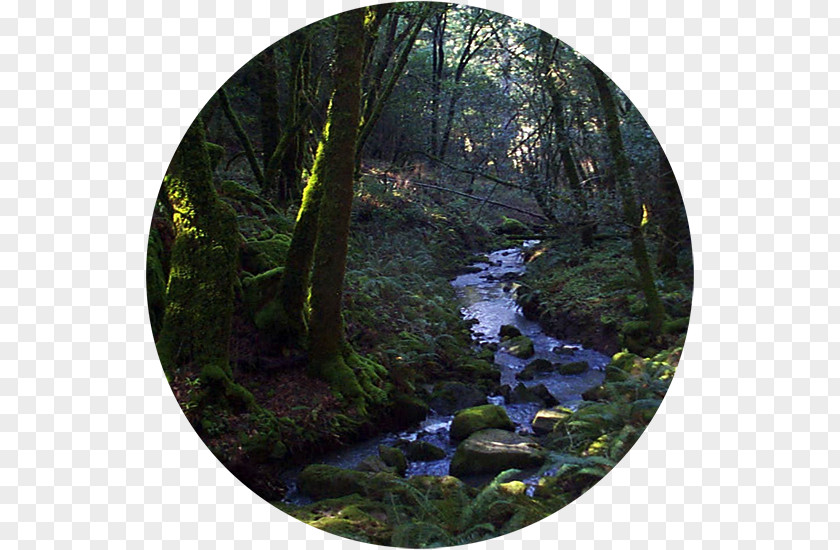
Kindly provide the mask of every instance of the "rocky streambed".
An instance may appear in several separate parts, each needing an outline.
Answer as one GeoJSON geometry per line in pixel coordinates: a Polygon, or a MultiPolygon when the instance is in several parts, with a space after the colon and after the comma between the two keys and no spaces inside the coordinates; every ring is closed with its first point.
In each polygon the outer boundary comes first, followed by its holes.
{"type": "Polygon", "coordinates": [[[473,322],[472,331],[476,345],[495,349],[495,364],[500,368],[502,389],[499,395],[486,396],[476,388],[455,381],[441,385],[430,402],[431,412],[418,426],[406,431],[387,433],[320,458],[321,468],[308,467],[301,475],[293,474],[284,480],[288,487],[287,502],[301,504],[316,499],[345,494],[377,472],[395,472],[409,477],[454,475],[469,483],[479,484],[505,469],[516,468],[524,471],[521,479],[528,485],[537,484],[537,472],[545,457],[537,436],[550,431],[581,403],[583,392],[602,383],[609,357],[571,342],[561,341],[544,334],[537,323],[525,319],[514,300],[516,280],[525,270],[523,250],[537,243],[531,240],[520,247],[496,251],[451,282],[463,304],[462,315],[473,322]],[[346,485],[346,491],[323,492],[325,486],[346,485]]]}

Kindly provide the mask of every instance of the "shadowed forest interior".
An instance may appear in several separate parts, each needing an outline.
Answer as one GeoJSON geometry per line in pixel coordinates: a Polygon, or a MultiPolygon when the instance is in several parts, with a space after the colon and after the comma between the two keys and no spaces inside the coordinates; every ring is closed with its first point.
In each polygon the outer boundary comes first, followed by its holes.
{"type": "Polygon", "coordinates": [[[693,280],[690,234],[677,181],[659,143],[637,109],[603,72],[568,46],[540,30],[494,12],[454,4],[411,2],[378,5],[345,12],[299,30],[257,55],[219,89],[188,128],[164,177],[151,224],[147,262],[147,292],[151,325],[163,369],[184,414],[211,451],[241,481],[266,500],[307,524],[354,540],[404,547],[446,546],[484,540],[517,530],[562,508],[598,482],[635,443],[655,414],[675,373],[689,321],[693,280]]]}

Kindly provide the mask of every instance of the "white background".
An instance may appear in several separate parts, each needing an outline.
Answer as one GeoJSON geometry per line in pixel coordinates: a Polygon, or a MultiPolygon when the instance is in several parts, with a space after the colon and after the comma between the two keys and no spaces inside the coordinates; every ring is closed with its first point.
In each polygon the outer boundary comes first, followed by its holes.
{"type": "MultiPolygon", "coordinates": [[[[156,193],[174,148],[198,110],[235,70],[272,42],[307,23],[362,4],[358,2],[210,2],[206,1],[46,2],[4,0],[0,5],[0,454],[0,539],[14,547],[135,548],[254,547],[357,548],[363,546],[302,525],[256,497],[215,460],[184,419],[161,371],[147,321],[144,284],[146,234],[156,193]]],[[[522,19],[559,36],[604,69],[639,107],[663,144],[680,180],[692,229],[696,279],[692,320],[680,373],[645,436],[606,479],[572,505],[536,525],[476,548],[556,548],[568,541],[578,548],[714,548],[791,547],[804,540],[819,549],[840,538],[838,523],[829,517],[829,504],[838,504],[838,439],[828,432],[837,422],[838,369],[827,360],[839,351],[829,336],[837,322],[838,225],[828,214],[839,206],[840,110],[838,39],[828,35],[840,25],[840,4],[826,0],[787,2],[653,2],[603,1],[519,2],[500,0],[468,2],[522,19]]]]}

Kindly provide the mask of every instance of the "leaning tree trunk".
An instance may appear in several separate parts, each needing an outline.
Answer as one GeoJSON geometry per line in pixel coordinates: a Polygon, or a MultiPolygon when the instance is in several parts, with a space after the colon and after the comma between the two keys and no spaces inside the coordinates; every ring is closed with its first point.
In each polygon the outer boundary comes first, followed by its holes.
{"type": "Polygon", "coordinates": [[[337,25],[335,87],[321,144],[315,161],[319,168],[314,177],[322,180],[322,194],[315,247],[310,306],[309,349],[310,373],[326,380],[348,400],[363,402],[364,392],[343,356],[344,340],[341,306],[347,254],[354,179],[354,159],[359,126],[361,94],[360,86],[364,41],[364,10],[355,10],[339,15],[337,25]]]}
{"type": "Polygon", "coordinates": [[[213,185],[209,158],[205,142],[203,121],[199,116],[187,131],[174,156],[164,181],[166,195],[172,207],[175,235],[171,253],[165,312],[158,342],[159,355],[167,373],[185,364],[194,364],[229,377],[228,348],[233,310],[238,245],[235,215],[231,208],[219,200],[213,185]]]}
{"type": "Polygon", "coordinates": [[[648,308],[650,331],[654,336],[659,333],[664,317],[664,307],[657,290],[642,230],[642,212],[634,196],[632,176],[628,159],[625,152],[616,106],[607,76],[590,62],[586,61],[585,65],[594,78],[604,116],[610,151],[613,159],[615,176],[622,203],[624,222],[628,226],[633,255],[648,308]]]}

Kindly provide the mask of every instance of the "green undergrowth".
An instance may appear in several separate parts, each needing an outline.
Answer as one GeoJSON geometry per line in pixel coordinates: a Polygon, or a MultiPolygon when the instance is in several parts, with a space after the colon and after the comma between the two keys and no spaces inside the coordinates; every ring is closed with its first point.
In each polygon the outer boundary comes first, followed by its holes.
{"type": "Polygon", "coordinates": [[[661,334],[654,338],[650,337],[647,324],[647,307],[627,241],[619,236],[603,236],[588,248],[581,248],[575,239],[554,239],[541,243],[531,252],[525,277],[517,291],[517,298],[527,317],[540,320],[545,328],[561,337],[580,341],[588,345],[611,353],[624,348],[646,355],[653,355],[657,350],[679,343],[687,330],[691,304],[692,288],[691,278],[659,275],[655,283],[666,308],[666,317],[661,334]]]}
{"type": "Polygon", "coordinates": [[[368,543],[415,548],[451,546],[486,540],[512,532],[540,520],[551,512],[542,502],[525,496],[521,482],[508,482],[518,471],[512,470],[502,473],[479,491],[450,476],[424,476],[402,479],[389,474],[378,474],[364,478],[357,482],[356,492],[346,496],[322,500],[309,505],[297,506],[281,503],[275,504],[291,515],[310,525],[340,536],[368,543]]]}
{"type": "Polygon", "coordinates": [[[349,340],[356,348],[367,352],[388,370],[399,391],[416,393],[420,385],[444,379],[473,381],[489,387],[497,381],[498,373],[489,357],[476,355],[472,348],[469,324],[462,319],[450,279],[462,269],[476,253],[492,246],[494,236],[483,227],[466,221],[456,212],[425,204],[419,197],[407,197],[374,180],[364,179],[356,198],[345,288],[345,320],[349,340]]]}
{"type": "Polygon", "coordinates": [[[556,424],[551,432],[538,439],[546,451],[547,460],[540,470],[537,483],[529,491],[518,470],[507,470],[482,487],[474,488],[451,476],[423,476],[405,479],[386,473],[373,474],[327,466],[312,466],[307,481],[325,498],[303,506],[280,503],[275,504],[291,515],[313,526],[343,537],[370,543],[406,547],[440,547],[481,541],[511,532],[544,518],[572,502],[606,476],[634,445],[657,411],[675,373],[682,349],[676,347],[646,358],[625,351],[615,355],[607,368],[607,377],[603,384],[587,392],[588,401],[556,424]]]}

